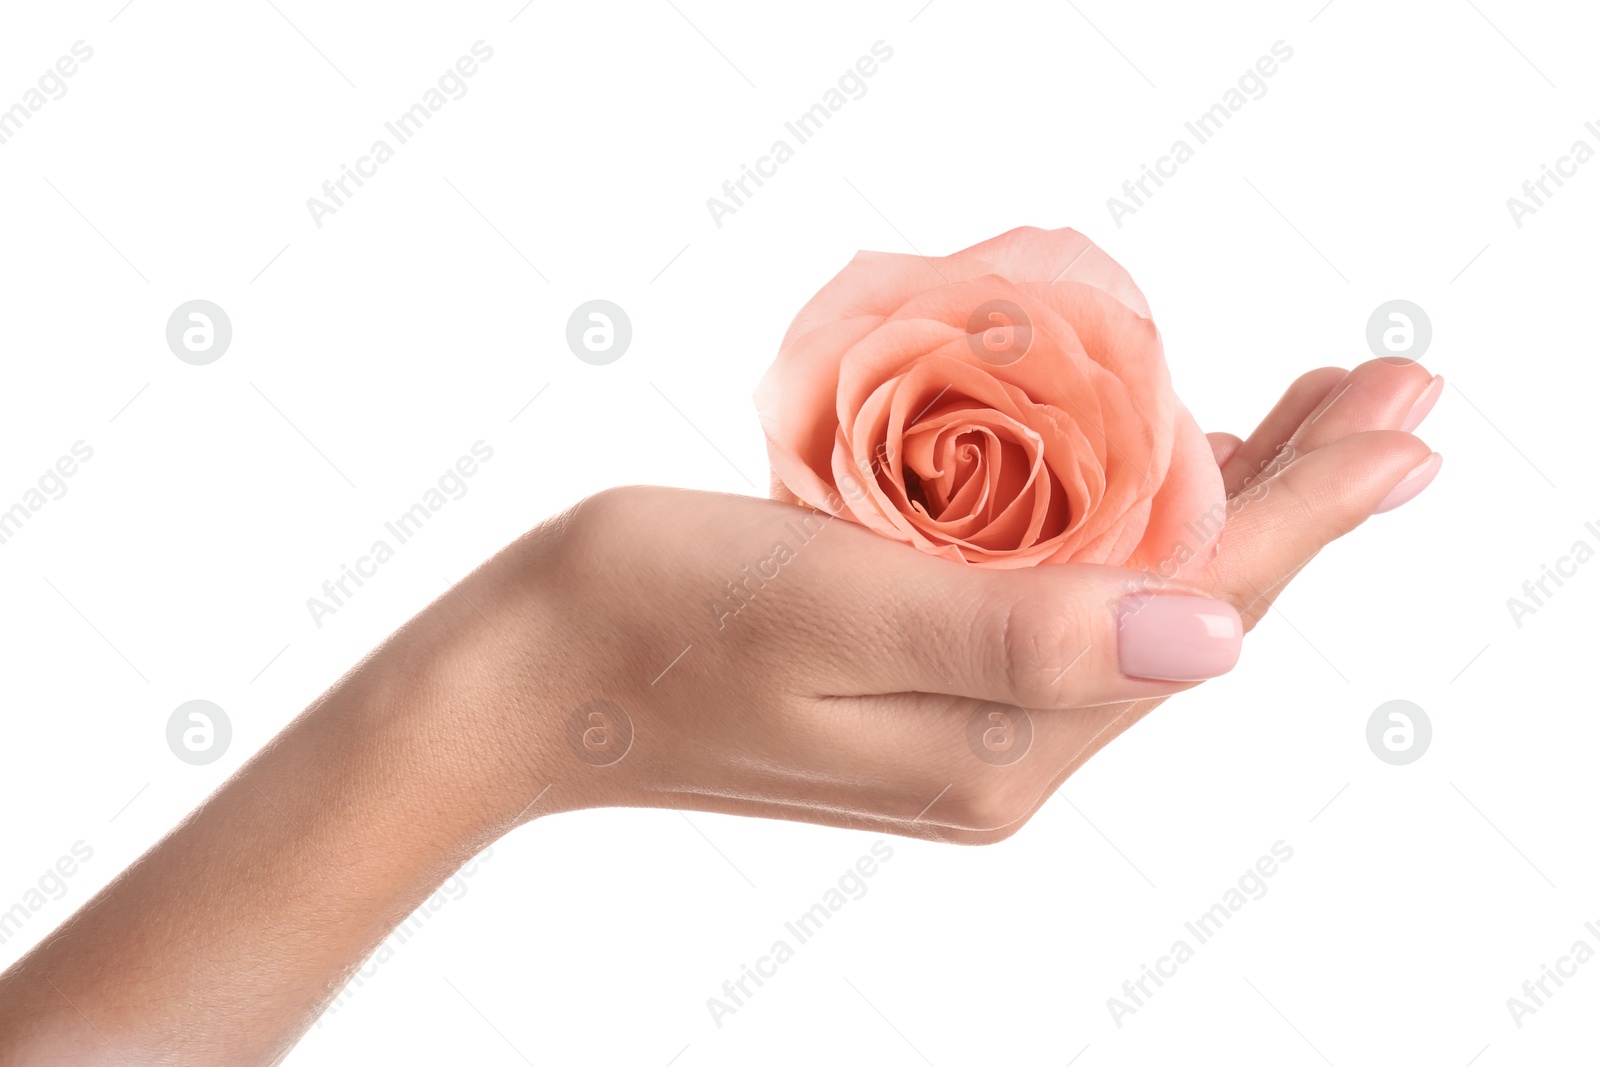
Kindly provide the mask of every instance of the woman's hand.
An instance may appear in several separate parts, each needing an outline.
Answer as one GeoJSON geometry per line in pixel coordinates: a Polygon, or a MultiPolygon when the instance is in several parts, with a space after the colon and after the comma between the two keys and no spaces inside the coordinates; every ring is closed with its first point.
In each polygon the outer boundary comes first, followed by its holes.
{"type": "Polygon", "coordinates": [[[1362,523],[1393,492],[1418,492],[1438,464],[1425,445],[1402,429],[1419,399],[1430,404],[1438,388],[1421,366],[1375,360],[1349,374],[1330,368],[1302,376],[1249,440],[1212,435],[1231,499],[1220,551],[1205,569],[1184,583],[1109,567],[1064,565],[1011,571],[974,569],[911,550],[846,521],[776,502],[657,488],[623,488],[594,496],[487,565],[461,588],[504,641],[484,643],[505,657],[492,669],[509,692],[542,690],[543,721],[530,722],[529,814],[596,806],[660,806],[787,818],[974,843],[997,841],[1016,831],[1068,774],[1167,696],[1233,667],[1241,634],[1260,618],[1286,582],[1326,544],[1362,523]]]}
{"type": "Polygon", "coordinates": [[[1439,390],[1419,366],[1379,363],[1302,377],[1250,439],[1212,438],[1233,503],[1217,557],[1183,583],[1104,567],[1054,566],[1012,572],[966,568],[785,503],[643,487],[602,493],[508,547],[390,637],[236,772],[203,805],[0,978],[0,1067],[115,1064],[248,1065],[277,1063],[393,928],[477,851],[514,826],[548,812],[611,805],[647,805],[763,815],[981,844],[1011,835],[1077,766],[1170,694],[1233,666],[1241,632],[1259,619],[1279,590],[1323,545],[1424,486],[1439,462],[1409,430],[1439,390]]]}

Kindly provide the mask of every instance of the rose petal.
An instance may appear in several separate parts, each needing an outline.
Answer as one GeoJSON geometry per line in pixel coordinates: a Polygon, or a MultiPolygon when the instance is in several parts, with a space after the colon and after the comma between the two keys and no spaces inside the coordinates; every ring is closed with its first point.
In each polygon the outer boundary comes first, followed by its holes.
{"type": "Polygon", "coordinates": [[[879,318],[861,317],[820,327],[783,348],[757,388],[754,401],[767,439],[769,460],[775,476],[802,502],[834,514],[832,486],[818,473],[828,470],[838,425],[829,418],[838,390],[839,363],[836,353],[855,344],[883,321],[879,318]]]}

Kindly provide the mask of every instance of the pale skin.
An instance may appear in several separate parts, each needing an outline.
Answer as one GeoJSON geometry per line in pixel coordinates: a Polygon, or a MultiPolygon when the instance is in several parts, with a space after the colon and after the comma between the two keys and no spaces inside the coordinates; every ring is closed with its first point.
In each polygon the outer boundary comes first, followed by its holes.
{"type": "Polygon", "coordinates": [[[598,806],[666,807],[788,819],[977,845],[1012,836],[1078,766],[1170,696],[1197,683],[1129,679],[1118,669],[1115,603],[1132,588],[1226,599],[1251,628],[1290,579],[1326,545],[1360,525],[1430,450],[1401,426],[1432,378],[1416,363],[1375,361],[1350,372],[1328,367],[1299,378],[1249,438],[1210,435],[1228,492],[1237,498],[1214,562],[1182,585],[1108,567],[1065,565],[1017,571],[979,570],[922,554],[844,521],[828,522],[758,598],[720,626],[707,601],[740,563],[761,560],[803,510],[775,501],[636,486],[598,494],[511,544],[400,629],[296,719],[166,837],[0,978],[0,1067],[134,1064],[233,1067],[279,1063],[384,937],[459,867],[500,836],[536,818],[598,806]],[[979,700],[1030,708],[1035,738],[1025,758],[1004,767],[973,758],[965,722],[979,700]],[[596,699],[627,709],[635,735],[623,758],[603,767],[579,758],[567,734],[572,711],[596,699]]]}

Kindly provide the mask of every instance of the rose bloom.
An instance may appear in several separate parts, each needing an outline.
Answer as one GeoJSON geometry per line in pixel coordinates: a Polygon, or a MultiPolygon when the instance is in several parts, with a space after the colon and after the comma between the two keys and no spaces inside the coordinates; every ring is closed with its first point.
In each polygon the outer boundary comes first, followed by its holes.
{"type": "Polygon", "coordinates": [[[1209,558],[1219,537],[1226,496],[1209,441],[1173,392],[1160,337],[1143,296],[1125,270],[1086,237],[1072,230],[1023,227],[943,258],[862,251],[798,313],[756,394],[773,473],[773,496],[848,519],[932,554],[981,566],[1007,568],[1066,562],[1124,565],[1175,574],[1209,558]]]}

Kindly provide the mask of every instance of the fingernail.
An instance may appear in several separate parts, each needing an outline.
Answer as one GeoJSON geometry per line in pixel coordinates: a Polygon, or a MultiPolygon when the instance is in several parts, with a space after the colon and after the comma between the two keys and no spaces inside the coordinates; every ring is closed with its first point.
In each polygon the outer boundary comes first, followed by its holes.
{"type": "Polygon", "coordinates": [[[1406,475],[1382,500],[1374,510],[1373,514],[1382,513],[1397,508],[1421,493],[1433,480],[1442,464],[1442,456],[1436,451],[1406,475]]]}
{"type": "Polygon", "coordinates": [[[1444,382],[1442,376],[1436,375],[1414,402],[1400,428],[1404,432],[1410,432],[1416,429],[1431,411],[1442,393],[1444,382]]]}
{"type": "Polygon", "coordinates": [[[1239,658],[1244,627],[1237,611],[1228,602],[1197,596],[1137,595],[1123,598],[1120,605],[1118,644],[1120,670],[1128,677],[1173,681],[1196,681],[1218,676],[1232,669],[1239,658]]]}

